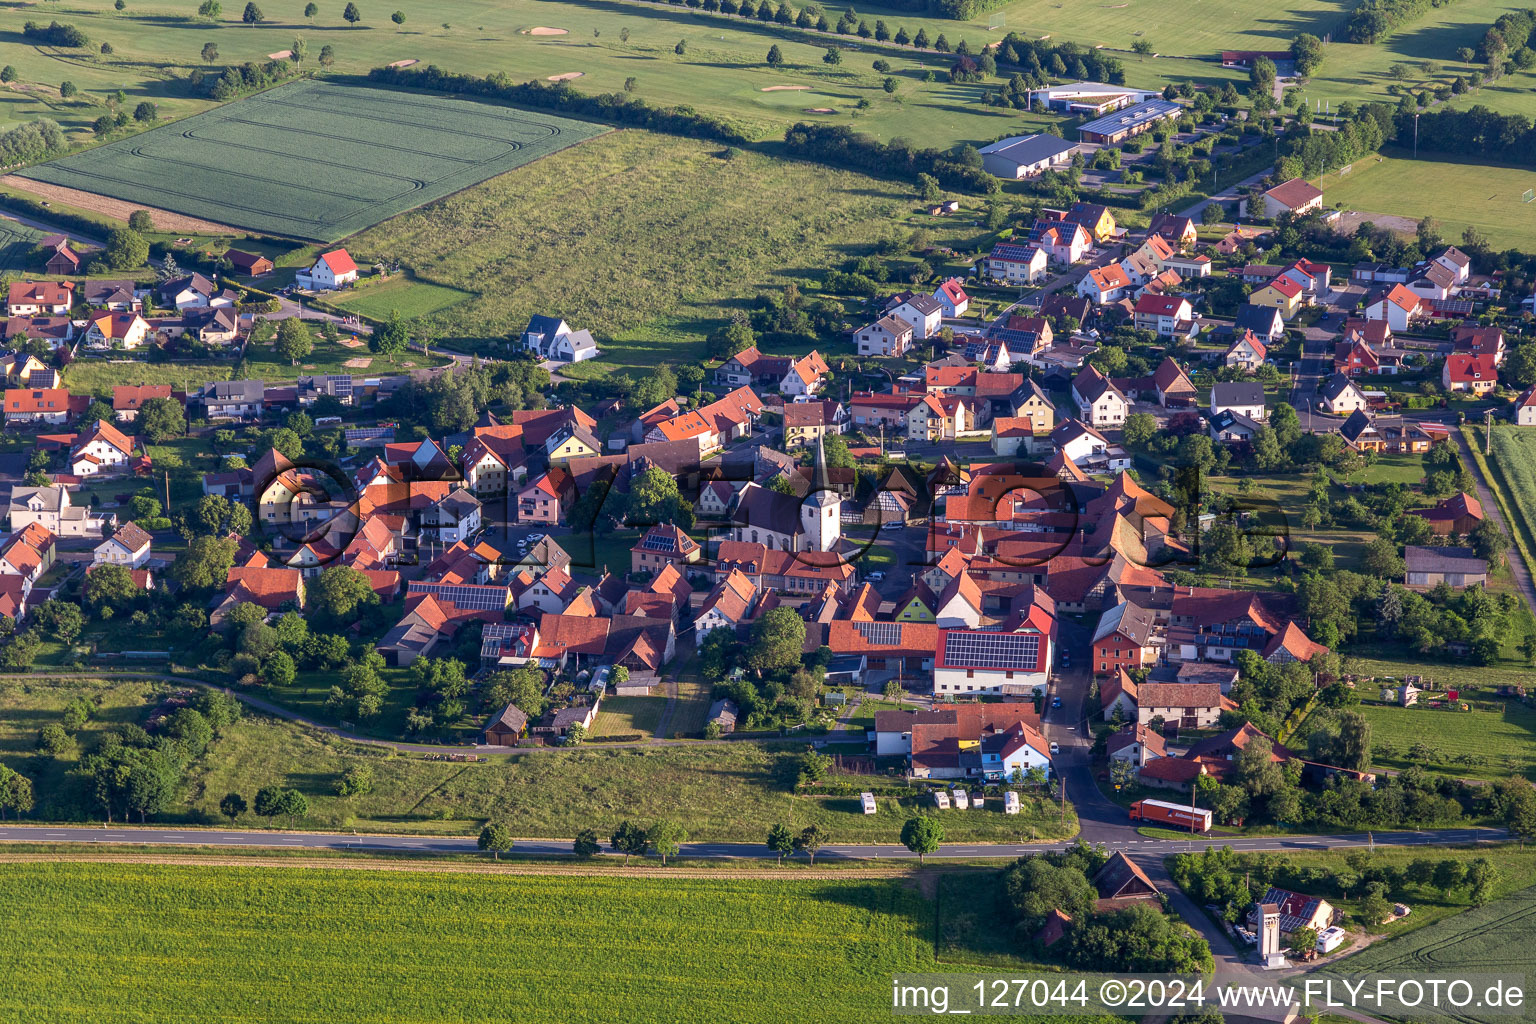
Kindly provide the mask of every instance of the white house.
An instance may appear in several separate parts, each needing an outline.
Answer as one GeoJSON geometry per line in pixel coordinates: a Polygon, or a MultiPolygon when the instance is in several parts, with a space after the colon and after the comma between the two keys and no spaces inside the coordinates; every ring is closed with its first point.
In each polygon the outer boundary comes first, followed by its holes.
{"type": "Polygon", "coordinates": [[[1364,310],[1365,319],[1369,321],[1385,321],[1394,333],[1405,332],[1420,314],[1422,298],[1403,284],[1395,284],[1390,290],[1371,297],[1364,310]]]}
{"type": "Polygon", "coordinates": [[[468,540],[480,531],[482,523],[482,510],[480,501],[464,487],[458,487],[438,501],[422,510],[420,521],[422,535],[448,545],[468,540]]]}
{"type": "Polygon", "coordinates": [[[1079,410],[1079,419],[1094,427],[1117,426],[1123,424],[1129,411],[1129,403],[1125,395],[1095,368],[1090,365],[1077,375],[1072,384],[1072,393],[1079,410]]]}
{"type": "Polygon", "coordinates": [[[1034,605],[1019,631],[1006,633],[965,629],[942,629],[934,664],[934,692],[938,696],[996,694],[1024,695],[1045,692],[1052,656],[1053,619],[1042,606],[1034,605]]]}
{"type": "Polygon", "coordinates": [[[93,565],[109,564],[131,569],[142,567],[151,556],[151,536],[136,524],[131,522],[117,529],[112,536],[95,547],[93,565]]]}
{"type": "Polygon", "coordinates": [[[1101,305],[1117,302],[1126,295],[1133,283],[1126,269],[1120,263],[1090,270],[1080,281],[1077,288],[1077,294],[1101,305]]]}
{"type": "Polygon", "coordinates": [[[888,311],[890,314],[900,318],[912,325],[914,336],[918,339],[925,340],[937,333],[941,326],[943,315],[943,307],[936,298],[925,295],[915,295],[888,311]]]}
{"type": "Polygon", "coordinates": [[[72,449],[69,462],[71,473],[78,476],[90,476],[125,465],[134,456],[134,442],[106,420],[100,420],[89,432],[81,435],[72,449]]]}
{"type": "Polygon", "coordinates": [[[969,298],[958,278],[949,278],[940,285],[936,290],[933,297],[944,307],[944,317],[953,318],[963,316],[968,309],[969,298]]]}
{"type": "Polygon", "coordinates": [[[328,291],[340,289],[356,282],[359,276],[359,269],[346,249],[338,249],[322,254],[311,267],[296,274],[296,281],[301,288],[319,291],[328,291]]]}
{"type": "Polygon", "coordinates": [[[1061,454],[1075,464],[1081,465],[1096,455],[1104,455],[1110,448],[1110,442],[1096,430],[1073,419],[1065,419],[1051,434],[1051,442],[1061,454]]]}
{"type": "Polygon", "coordinates": [[[1463,252],[1452,245],[1435,256],[1432,261],[1451,271],[1455,278],[1455,283],[1459,285],[1466,284],[1470,276],[1470,258],[1463,252]]]}
{"type": "Polygon", "coordinates": [[[144,344],[149,332],[149,324],[136,312],[106,312],[91,318],[84,339],[86,346],[92,349],[107,349],[118,348],[128,350],[137,348],[144,344]]]}
{"type": "Polygon", "coordinates": [[[569,363],[580,362],[597,357],[600,353],[590,332],[585,329],[573,331],[563,319],[534,314],[523,334],[523,344],[526,349],[540,359],[569,363]]]}
{"type": "Polygon", "coordinates": [[[21,316],[42,316],[68,314],[74,302],[74,286],[72,282],[44,282],[14,282],[8,287],[7,306],[7,315],[12,317],[21,316]]]}
{"type": "Polygon", "coordinates": [[[1515,403],[1515,414],[1514,418],[1517,425],[1524,426],[1536,426],[1536,385],[1525,390],[1517,399],[1515,403]]]}
{"type": "Polygon", "coordinates": [[[912,343],[914,330],[910,322],[893,315],[887,315],[875,322],[866,325],[855,332],[855,341],[859,356],[883,356],[898,357],[904,354],[912,343]]]}
{"type": "Polygon", "coordinates": [[[1313,211],[1321,209],[1323,202],[1323,192],[1303,179],[1295,178],[1281,184],[1263,193],[1263,209],[1265,218],[1274,219],[1285,213],[1301,216],[1313,211]]]}
{"type": "Polygon", "coordinates": [[[1210,396],[1210,411],[1213,417],[1222,411],[1230,411],[1262,423],[1265,418],[1265,402],[1263,386],[1256,382],[1216,382],[1212,388],[1210,396]]]}
{"type": "Polygon", "coordinates": [[[1033,284],[1045,277],[1048,271],[1049,255],[1041,246],[1008,242],[998,242],[984,261],[985,272],[992,281],[1016,285],[1033,284]]]}

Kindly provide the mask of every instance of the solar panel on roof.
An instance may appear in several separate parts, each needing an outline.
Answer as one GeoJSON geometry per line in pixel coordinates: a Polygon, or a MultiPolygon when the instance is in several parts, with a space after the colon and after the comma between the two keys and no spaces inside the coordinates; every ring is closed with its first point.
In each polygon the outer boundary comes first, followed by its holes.
{"type": "Polygon", "coordinates": [[[901,641],[901,627],[899,623],[887,622],[859,622],[854,624],[855,629],[859,632],[868,643],[880,646],[898,646],[901,641]]]}
{"type": "Polygon", "coordinates": [[[993,669],[1034,670],[1038,666],[1040,636],[1030,634],[952,632],[945,637],[945,660],[947,664],[974,668],[993,669]]]}
{"type": "Polygon", "coordinates": [[[504,587],[432,583],[414,581],[409,584],[408,593],[427,594],[451,603],[458,609],[468,611],[492,611],[505,609],[509,599],[509,591],[504,587]]]}
{"type": "Polygon", "coordinates": [[[642,548],[646,550],[665,551],[675,551],[674,538],[669,534],[649,534],[643,539],[642,548]]]}

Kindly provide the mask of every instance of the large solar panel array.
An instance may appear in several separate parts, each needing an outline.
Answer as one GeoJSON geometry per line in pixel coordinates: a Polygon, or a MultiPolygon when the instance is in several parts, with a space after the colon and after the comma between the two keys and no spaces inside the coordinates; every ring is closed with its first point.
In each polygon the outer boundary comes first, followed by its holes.
{"type": "Polygon", "coordinates": [[[469,611],[492,611],[505,609],[509,600],[509,591],[506,587],[474,585],[431,583],[415,581],[409,583],[408,594],[427,594],[452,603],[459,609],[469,611]]]}
{"type": "Polygon", "coordinates": [[[853,625],[868,643],[879,646],[898,646],[901,641],[901,624],[892,622],[858,622],[853,625]]]}
{"type": "Polygon", "coordinates": [[[1040,636],[1032,634],[1000,633],[976,633],[955,631],[945,636],[945,662],[949,665],[972,668],[1034,671],[1038,665],[1040,636]]]}
{"type": "Polygon", "coordinates": [[[325,378],[331,385],[334,395],[339,399],[344,399],[352,397],[353,391],[353,378],[349,375],[329,375],[325,378]]]}
{"type": "Polygon", "coordinates": [[[363,427],[361,428],[350,428],[344,431],[346,439],[349,443],[358,441],[383,439],[393,439],[395,432],[395,427],[363,427]]]}
{"type": "Polygon", "coordinates": [[[527,628],[523,623],[486,623],[483,629],[481,655],[482,659],[498,658],[501,654],[504,641],[516,638],[527,628]]]}

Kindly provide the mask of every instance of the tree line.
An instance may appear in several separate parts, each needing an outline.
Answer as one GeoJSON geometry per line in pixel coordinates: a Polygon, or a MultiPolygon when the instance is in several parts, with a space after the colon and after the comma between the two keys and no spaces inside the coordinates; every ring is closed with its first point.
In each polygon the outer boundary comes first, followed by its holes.
{"type": "Polygon", "coordinates": [[[1347,42],[1366,44],[1378,42],[1399,28],[1427,14],[1430,10],[1449,5],[1453,0],[1364,0],[1351,13],[1345,24],[1344,35],[1347,42]]]}
{"type": "MultiPolygon", "coordinates": [[[[1480,104],[1466,110],[1440,109],[1418,115],[1418,149],[1427,152],[1447,153],[1473,159],[1482,159],[1524,166],[1536,164],[1536,127],[1527,116],[1500,114],[1480,104]]],[[[1414,114],[1403,112],[1397,116],[1397,133],[1400,138],[1409,138],[1414,130],[1414,114]]]]}
{"type": "Polygon", "coordinates": [[[585,95],[562,83],[553,84],[536,81],[517,83],[502,71],[483,77],[447,72],[432,64],[422,69],[385,67],[375,68],[368,73],[371,81],[386,85],[464,95],[491,97],[517,105],[557,111],[566,115],[637,127],[692,138],[705,138],[735,144],[747,143],[748,139],[720,118],[698,112],[687,106],[666,108],[654,107],[635,97],[623,94],[585,95]]]}

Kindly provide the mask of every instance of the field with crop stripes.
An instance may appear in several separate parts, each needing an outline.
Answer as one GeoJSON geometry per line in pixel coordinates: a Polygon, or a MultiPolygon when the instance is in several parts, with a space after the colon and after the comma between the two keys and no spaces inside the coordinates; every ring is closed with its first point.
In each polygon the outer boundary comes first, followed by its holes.
{"type": "MultiPolygon", "coordinates": [[[[1480,908],[1474,908],[1394,940],[1375,944],[1338,964],[1337,972],[1422,977],[1426,976],[1465,977],[1469,975],[1536,976],[1536,949],[1531,941],[1536,932],[1536,888],[1528,888],[1480,908]]],[[[1484,1016],[1476,1011],[1461,1015],[1439,1014],[1425,1011],[1414,1015],[1414,1024],[1431,1024],[1501,1018],[1484,1016]]],[[[1530,1019],[1528,1013],[1506,1019],[1530,1019]]]]}
{"type": "Polygon", "coordinates": [[[141,134],[23,171],[26,177],[272,234],[329,242],[604,132],[604,126],[506,107],[349,84],[303,80],[141,134]]]}
{"type": "Polygon", "coordinates": [[[378,1022],[548,1021],[640,1024],[662,1021],[862,1022],[884,1017],[894,971],[934,971],[934,906],[907,881],[578,877],[130,864],[8,864],[0,881],[0,1021],[88,1022],[378,1022]]]}
{"type": "Polygon", "coordinates": [[[43,236],[41,233],[13,221],[0,219],[0,273],[20,273],[30,269],[38,268],[31,266],[31,254],[43,236]]]}

